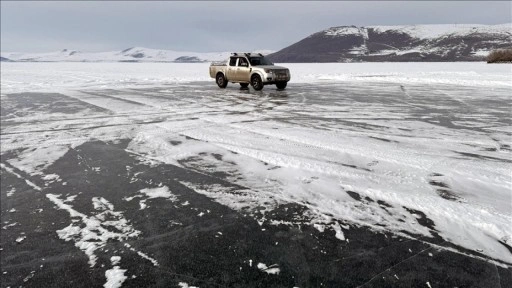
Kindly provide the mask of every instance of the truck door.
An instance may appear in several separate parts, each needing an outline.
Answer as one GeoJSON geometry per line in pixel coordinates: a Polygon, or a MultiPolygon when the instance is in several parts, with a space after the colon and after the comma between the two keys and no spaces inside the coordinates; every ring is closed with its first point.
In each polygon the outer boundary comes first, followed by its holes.
{"type": "Polygon", "coordinates": [[[248,60],[244,57],[239,57],[237,66],[236,79],[238,81],[245,81],[249,82],[249,78],[250,72],[249,64],[248,60]]]}
{"type": "Polygon", "coordinates": [[[236,66],[238,58],[239,57],[230,57],[230,59],[226,71],[226,78],[229,80],[237,80],[235,79],[236,75],[236,71],[237,67],[236,66]]]}

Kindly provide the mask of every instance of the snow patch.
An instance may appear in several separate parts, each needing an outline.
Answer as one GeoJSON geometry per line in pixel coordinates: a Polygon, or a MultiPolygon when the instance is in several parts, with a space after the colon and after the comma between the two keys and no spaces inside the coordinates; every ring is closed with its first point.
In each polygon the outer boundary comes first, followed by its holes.
{"type": "Polygon", "coordinates": [[[46,181],[51,181],[51,182],[55,181],[59,181],[60,180],[60,176],[56,174],[46,174],[42,179],[46,181]]]}
{"type": "Polygon", "coordinates": [[[393,26],[368,26],[365,28],[371,28],[379,32],[393,32],[407,34],[419,39],[429,39],[452,35],[457,35],[462,36],[477,33],[510,33],[512,27],[511,24],[490,25],[472,24],[432,24],[428,25],[407,25],[399,26],[401,25],[393,26]]]}
{"type": "Polygon", "coordinates": [[[277,264],[273,264],[267,267],[267,265],[261,262],[257,264],[258,269],[259,269],[262,271],[267,273],[268,274],[272,274],[277,275],[280,273],[280,269],[277,264]]]}
{"type": "Polygon", "coordinates": [[[112,255],[111,260],[112,265],[116,265],[119,264],[119,263],[121,259],[121,257],[119,256],[113,256],[112,255]]]}
{"type": "Polygon", "coordinates": [[[191,286],[185,282],[179,282],[178,284],[180,288],[200,288],[196,286],[191,286]]]}
{"type": "Polygon", "coordinates": [[[342,36],[355,35],[363,37],[364,39],[368,39],[368,33],[367,29],[363,27],[348,26],[345,26],[341,27],[334,27],[324,31],[325,36],[331,36],[335,37],[342,36]]]}
{"type": "Polygon", "coordinates": [[[139,191],[140,193],[145,194],[148,198],[149,199],[161,198],[165,198],[173,202],[178,200],[176,196],[173,194],[171,192],[167,186],[161,186],[163,187],[151,188],[145,188],[139,191]]]}
{"type": "MultiPolygon", "coordinates": [[[[174,202],[178,201],[178,198],[173,194],[172,193],[167,186],[160,186],[162,187],[150,188],[145,188],[140,190],[139,193],[140,193],[148,197],[139,201],[140,209],[141,210],[146,208],[150,206],[146,203],[148,199],[164,198],[170,201],[174,202]]],[[[145,197],[141,195],[135,195],[137,196],[127,197],[123,198],[123,200],[128,201],[130,201],[136,198],[145,197]]]]}
{"type": "Polygon", "coordinates": [[[98,212],[94,215],[88,216],[76,210],[70,205],[60,198],[62,196],[48,193],[46,197],[50,200],[60,209],[67,211],[72,218],[77,218],[81,221],[74,221],[68,226],[57,231],[58,237],[66,241],[73,241],[76,247],[83,251],[89,258],[88,262],[91,267],[95,266],[97,259],[96,251],[102,249],[110,241],[124,241],[139,236],[141,232],[133,228],[125,218],[121,212],[114,211],[114,207],[109,201],[102,197],[92,197],[93,208],[98,212]]]}
{"type": "Polygon", "coordinates": [[[123,282],[128,278],[123,274],[127,271],[126,269],[122,269],[118,266],[114,266],[113,268],[105,271],[105,276],[107,280],[107,281],[103,286],[103,287],[108,288],[117,288],[122,287],[123,282]]]}
{"type": "Polygon", "coordinates": [[[17,190],[13,187],[8,191],[7,191],[6,195],[7,197],[11,197],[16,191],[17,190]]]}
{"type": "Polygon", "coordinates": [[[335,233],[335,237],[342,241],[344,241],[346,240],[342,230],[339,224],[337,223],[333,224],[330,226],[334,229],[335,233]]]}

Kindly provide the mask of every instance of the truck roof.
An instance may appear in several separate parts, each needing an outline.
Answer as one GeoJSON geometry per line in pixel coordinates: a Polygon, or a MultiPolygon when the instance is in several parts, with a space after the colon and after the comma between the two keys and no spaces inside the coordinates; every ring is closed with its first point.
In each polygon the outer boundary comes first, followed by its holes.
{"type": "Polygon", "coordinates": [[[253,56],[258,56],[262,57],[264,56],[260,53],[255,53],[239,52],[233,52],[231,56],[248,56],[246,57],[253,56]]]}

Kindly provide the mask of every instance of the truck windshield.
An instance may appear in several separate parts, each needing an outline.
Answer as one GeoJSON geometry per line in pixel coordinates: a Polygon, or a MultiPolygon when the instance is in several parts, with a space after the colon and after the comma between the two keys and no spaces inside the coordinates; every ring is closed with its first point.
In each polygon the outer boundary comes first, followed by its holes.
{"type": "Polygon", "coordinates": [[[267,65],[273,65],[273,63],[264,57],[250,57],[250,62],[252,66],[267,65]]]}

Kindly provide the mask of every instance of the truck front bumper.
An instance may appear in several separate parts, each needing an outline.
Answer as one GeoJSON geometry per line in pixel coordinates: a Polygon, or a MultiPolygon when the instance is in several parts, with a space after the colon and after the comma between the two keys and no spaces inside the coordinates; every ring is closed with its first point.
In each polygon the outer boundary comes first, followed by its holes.
{"type": "Polygon", "coordinates": [[[268,74],[267,72],[263,80],[264,84],[274,84],[280,82],[286,82],[290,81],[291,77],[289,72],[280,72],[276,73],[270,72],[268,74]]]}

